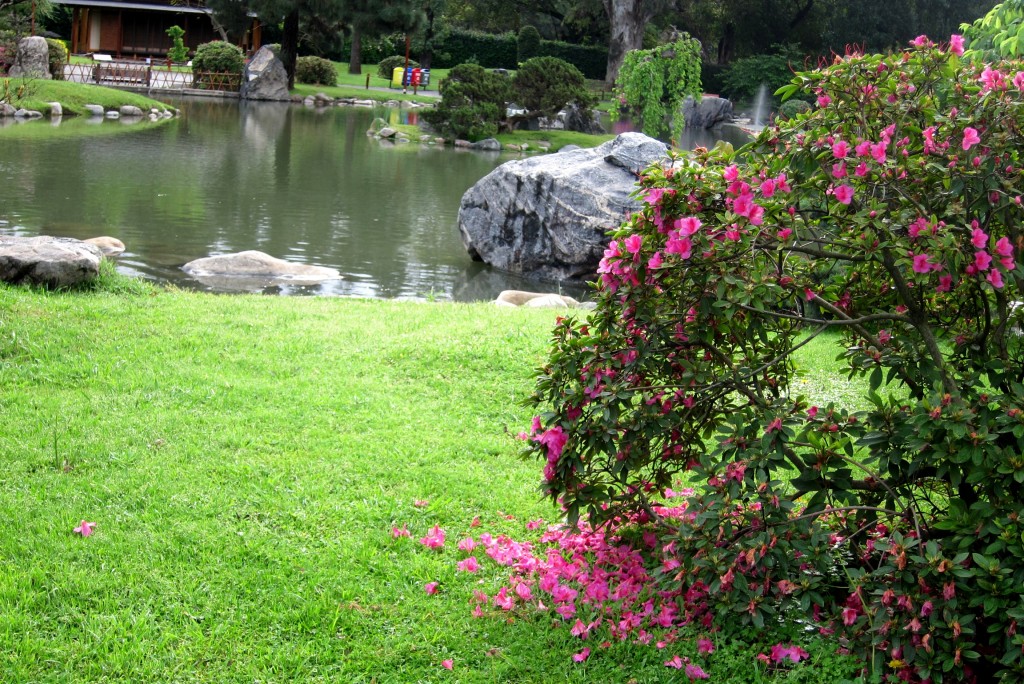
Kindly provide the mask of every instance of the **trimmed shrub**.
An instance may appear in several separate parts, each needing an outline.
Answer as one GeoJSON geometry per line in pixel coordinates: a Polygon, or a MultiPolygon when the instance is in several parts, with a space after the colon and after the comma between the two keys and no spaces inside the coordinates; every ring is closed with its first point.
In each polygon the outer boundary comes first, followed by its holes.
{"type": "MultiPolygon", "coordinates": [[[[378,76],[390,81],[395,68],[405,67],[406,63],[406,58],[402,55],[394,55],[385,58],[378,63],[378,76]]],[[[421,65],[417,61],[410,59],[408,63],[408,67],[417,68],[421,65]]]]}
{"type": "MultiPolygon", "coordinates": [[[[222,82],[223,78],[212,74],[228,74],[232,77],[236,77],[239,85],[244,68],[244,56],[240,47],[220,40],[199,45],[192,60],[193,64],[194,86],[201,88],[213,87],[222,82]]],[[[236,81],[232,78],[232,84],[236,81]]]]}
{"type": "Polygon", "coordinates": [[[66,43],[61,40],[47,38],[49,69],[51,76],[54,80],[64,80],[64,66],[68,63],[69,53],[66,43]]]}
{"type": "Polygon", "coordinates": [[[167,59],[173,62],[187,62],[189,51],[184,42],[185,31],[180,26],[172,25],[164,32],[172,39],[172,46],[167,53],[167,59]]]}
{"type": "Polygon", "coordinates": [[[295,77],[297,82],[308,84],[315,84],[327,86],[337,86],[337,72],[333,63],[326,59],[315,56],[302,56],[297,59],[295,77]]]}
{"type": "Polygon", "coordinates": [[[553,41],[541,40],[540,55],[560,58],[576,67],[589,79],[604,80],[606,74],[608,53],[607,48],[575,45],[559,41],[553,41]]]}
{"type": "Polygon", "coordinates": [[[533,25],[526,25],[520,28],[517,40],[517,59],[520,64],[532,58],[540,55],[541,36],[538,30],[533,25]]]}
{"type": "Polygon", "coordinates": [[[438,86],[442,97],[436,108],[424,112],[422,116],[445,136],[473,140],[490,137],[498,133],[498,124],[503,118],[512,93],[512,81],[506,76],[498,74],[474,64],[462,64],[453,68],[438,86]]]}
{"type": "Polygon", "coordinates": [[[790,119],[798,115],[810,111],[812,107],[809,103],[803,100],[791,99],[782,104],[779,108],[777,115],[780,120],[790,119]]]}
{"type": "Polygon", "coordinates": [[[433,66],[439,68],[446,68],[461,64],[474,63],[489,68],[503,68],[513,70],[517,67],[517,47],[515,34],[509,33],[496,35],[475,31],[452,29],[445,41],[442,49],[435,50],[435,58],[433,66]]]}
{"type": "Polygon", "coordinates": [[[593,98],[586,88],[583,74],[574,66],[563,60],[552,57],[534,57],[521,64],[513,80],[513,86],[515,102],[532,113],[538,113],[547,117],[552,117],[570,102],[575,102],[585,109],[593,105],[593,98]]]}

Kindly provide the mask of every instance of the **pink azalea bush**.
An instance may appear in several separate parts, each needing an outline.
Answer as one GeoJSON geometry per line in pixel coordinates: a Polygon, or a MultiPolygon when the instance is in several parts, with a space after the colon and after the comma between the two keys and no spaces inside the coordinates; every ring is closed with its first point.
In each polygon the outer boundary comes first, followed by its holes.
{"type": "MultiPolygon", "coordinates": [[[[606,524],[602,535],[630,525],[642,543],[608,546],[627,575],[572,584],[544,573],[551,564],[586,574],[571,544],[586,544],[588,532],[555,554],[516,567],[501,602],[515,604],[520,583],[583,636],[600,624],[613,635],[645,640],[652,625],[699,624],[709,630],[734,619],[759,628],[785,617],[814,624],[891,681],[987,681],[1024,676],[1024,537],[1024,344],[1018,255],[1024,244],[1022,131],[1024,127],[1024,69],[1011,64],[974,65],[960,61],[961,40],[938,46],[921,36],[905,53],[838,58],[830,67],[799,75],[785,95],[801,90],[817,100],[819,108],[767,130],[738,154],[722,147],[647,170],[640,180],[644,208],[615,233],[600,265],[598,306],[588,320],[562,319],[532,400],[543,410],[523,438],[544,464],[544,488],[574,523],[606,524]],[[807,340],[826,334],[853,374],[864,378],[866,410],[811,405],[794,390],[794,353],[807,340]],[[695,488],[666,509],[663,497],[682,481],[695,488]],[[597,607],[627,595],[636,597],[613,617],[597,607]]],[[[766,660],[795,662],[806,656],[800,647],[780,645],[766,660]]],[[[490,557],[517,553],[485,543],[490,557]]]]}

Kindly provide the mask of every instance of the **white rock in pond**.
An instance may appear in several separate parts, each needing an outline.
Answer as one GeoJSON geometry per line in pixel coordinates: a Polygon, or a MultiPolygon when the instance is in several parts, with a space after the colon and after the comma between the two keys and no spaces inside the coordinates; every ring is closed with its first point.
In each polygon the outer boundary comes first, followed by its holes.
{"type": "Polygon", "coordinates": [[[571,297],[552,293],[539,293],[516,290],[506,290],[501,292],[495,301],[496,305],[503,307],[553,308],[582,308],[581,303],[571,297]]]}
{"type": "Polygon", "coordinates": [[[104,256],[117,256],[123,253],[126,248],[123,242],[115,238],[107,236],[101,236],[83,240],[87,243],[99,248],[104,256]]]}
{"type": "Polygon", "coordinates": [[[54,118],[63,117],[63,109],[61,103],[57,102],[50,102],[50,116],[54,118]]]}
{"type": "Polygon", "coordinates": [[[384,127],[377,132],[377,136],[383,138],[390,138],[396,136],[397,132],[396,130],[390,127],[384,127]]]}
{"type": "Polygon", "coordinates": [[[104,108],[100,105],[94,104],[87,104],[83,106],[89,114],[93,116],[104,116],[105,112],[104,108]]]}
{"type": "Polygon", "coordinates": [[[120,112],[112,110],[105,113],[105,118],[115,120],[120,118],[120,112]]]}
{"type": "Polygon", "coordinates": [[[251,289],[269,285],[286,284],[307,285],[342,279],[341,274],[336,269],[318,266],[288,262],[254,250],[248,250],[237,253],[201,258],[185,264],[182,268],[189,275],[211,286],[232,289],[251,289]]]}
{"type": "Polygon", "coordinates": [[[139,107],[131,105],[124,105],[119,108],[119,112],[121,116],[126,117],[141,117],[143,113],[139,107]]]}

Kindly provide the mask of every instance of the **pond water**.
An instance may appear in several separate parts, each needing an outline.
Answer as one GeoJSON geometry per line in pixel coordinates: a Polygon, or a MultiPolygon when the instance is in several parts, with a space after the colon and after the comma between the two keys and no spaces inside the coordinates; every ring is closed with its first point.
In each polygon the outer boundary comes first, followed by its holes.
{"type": "Polygon", "coordinates": [[[432,298],[465,301],[492,299],[503,289],[559,291],[579,297],[587,291],[581,284],[531,282],[469,260],[457,231],[457,213],[462,193],[496,166],[513,155],[378,141],[364,134],[376,115],[393,120],[415,116],[415,111],[334,107],[320,110],[276,103],[242,104],[207,99],[173,100],[183,116],[161,125],[66,120],[55,128],[48,122],[32,122],[0,129],[0,233],[23,235],[43,234],[81,238],[109,235],[124,241],[128,249],[117,261],[122,272],[198,289],[212,289],[182,273],[181,265],[204,256],[255,249],[286,260],[337,268],[345,279],[314,287],[273,286],[262,291],[281,294],[326,294],[388,298],[432,298]],[[38,126],[31,136],[18,129],[38,126]]]}

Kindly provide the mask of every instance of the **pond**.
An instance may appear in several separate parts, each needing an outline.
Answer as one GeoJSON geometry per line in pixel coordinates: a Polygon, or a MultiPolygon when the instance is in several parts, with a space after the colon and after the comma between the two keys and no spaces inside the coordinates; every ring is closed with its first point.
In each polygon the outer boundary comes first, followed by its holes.
{"type": "Polygon", "coordinates": [[[387,298],[446,299],[462,301],[492,299],[503,289],[558,291],[580,297],[586,291],[580,284],[540,283],[519,278],[469,260],[457,231],[457,212],[463,192],[511,155],[379,141],[365,135],[374,117],[415,117],[415,111],[340,107],[317,109],[277,103],[239,103],[199,98],[173,101],[183,115],[162,125],[136,124],[126,131],[124,123],[65,120],[57,128],[44,121],[17,125],[40,127],[37,135],[0,127],[0,232],[19,235],[43,234],[83,238],[107,235],[123,240],[128,249],[117,261],[122,272],[197,289],[211,289],[180,271],[184,263],[205,256],[255,249],[286,260],[340,269],[344,279],[315,287],[273,286],[262,291],[281,294],[325,294],[387,298]]]}

